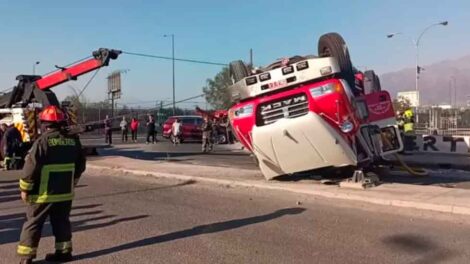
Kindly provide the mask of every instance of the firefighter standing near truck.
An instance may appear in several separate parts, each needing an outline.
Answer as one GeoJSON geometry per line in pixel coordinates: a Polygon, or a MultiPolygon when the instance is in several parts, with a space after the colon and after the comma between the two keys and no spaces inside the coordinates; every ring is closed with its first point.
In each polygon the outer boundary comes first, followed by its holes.
{"type": "Polygon", "coordinates": [[[213,147],[211,138],[212,136],[212,124],[208,117],[209,116],[204,116],[204,121],[201,128],[202,132],[202,151],[204,152],[211,151],[213,147]]]}
{"type": "Polygon", "coordinates": [[[2,147],[2,151],[4,159],[4,170],[20,169],[22,165],[22,155],[21,151],[22,139],[21,134],[18,130],[14,125],[2,124],[1,128],[3,132],[2,140],[3,142],[2,147]]]}
{"type": "Polygon", "coordinates": [[[403,116],[404,123],[403,125],[403,129],[405,134],[413,134],[414,132],[414,114],[412,110],[410,109],[408,109],[404,111],[403,116]]]}
{"type": "Polygon", "coordinates": [[[59,262],[66,262],[72,260],[71,224],[69,219],[74,191],[74,186],[78,183],[78,179],[85,170],[86,160],[82,150],[81,144],[77,136],[68,134],[65,129],[65,119],[63,111],[55,106],[48,106],[39,114],[43,133],[34,143],[25,160],[25,164],[20,182],[21,198],[27,205],[26,215],[27,219],[23,226],[17,252],[21,259],[21,263],[31,263],[36,256],[37,249],[41,235],[41,231],[45,220],[49,217],[55,239],[55,253],[46,255],[46,261],[59,262]]]}

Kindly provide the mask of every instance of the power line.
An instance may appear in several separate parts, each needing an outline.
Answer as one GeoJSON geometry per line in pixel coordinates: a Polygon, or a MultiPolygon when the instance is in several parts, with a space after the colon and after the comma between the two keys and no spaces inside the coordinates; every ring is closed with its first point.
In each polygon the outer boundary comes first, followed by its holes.
{"type": "MultiPolygon", "coordinates": [[[[139,53],[123,51],[122,53],[125,54],[136,56],[154,58],[158,59],[173,60],[173,58],[171,57],[162,56],[149,54],[139,53]]],[[[202,64],[212,65],[223,66],[228,66],[228,64],[213,62],[197,60],[188,59],[174,58],[175,61],[179,61],[195,63],[202,64]]]]}

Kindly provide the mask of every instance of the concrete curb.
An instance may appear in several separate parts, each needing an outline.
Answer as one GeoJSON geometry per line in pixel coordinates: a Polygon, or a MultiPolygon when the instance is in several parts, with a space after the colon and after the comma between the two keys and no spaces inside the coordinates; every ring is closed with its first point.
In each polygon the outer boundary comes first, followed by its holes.
{"type": "MultiPolygon", "coordinates": [[[[186,175],[181,174],[165,173],[119,168],[108,166],[104,166],[91,164],[87,164],[87,168],[99,170],[110,170],[114,172],[123,172],[138,175],[150,175],[156,177],[186,181],[191,180],[205,183],[238,187],[248,187],[269,190],[286,191],[299,194],[303,194],[326,198],[331,198],[351,201],[362,202],[378,205],[384,205],[396,207],[408,208],[461,215],[470,215],[470,207],[459,206],[450,204],[439,204],[427,202],[399,200],[397,199],[372,197],[365,195],[361,195],[359,191],[342,190],[332,186],[330,190],[320,190],[313,188],[307,188],[293,184],[273,182],[264,182],[245,180],[241,181],[222,179],[218,179],[186,175]]],[[[369,194],[366,190],[363,194],[369,194]]]]}

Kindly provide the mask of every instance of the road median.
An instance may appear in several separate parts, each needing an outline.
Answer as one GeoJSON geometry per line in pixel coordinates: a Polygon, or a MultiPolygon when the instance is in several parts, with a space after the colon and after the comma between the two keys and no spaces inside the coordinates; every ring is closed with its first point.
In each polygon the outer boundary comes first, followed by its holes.
{"type": "Polygon", "coordinates": [[[120,172],[180,180],[191,180],[203,183],[235,187],[241,187],[256,188],[268,190],[286,191],[299,194],[303,194],[321,197],[383,205],[395,207],[411,208],[460,215],[470,215],[470,190],[446,188],[435,186],[429,186],[395,183],[388,183],[366,190],[358,190],[344,189],[334,185],[324,185],[307,181],[286,182],[282,181],[265,181],[260,172],[255,170],[197,165],[166,162],[161,162],[138,160],[122,157],[106,157],[106,158],[90,160],[87,169],[114,172],[120,172]]]}

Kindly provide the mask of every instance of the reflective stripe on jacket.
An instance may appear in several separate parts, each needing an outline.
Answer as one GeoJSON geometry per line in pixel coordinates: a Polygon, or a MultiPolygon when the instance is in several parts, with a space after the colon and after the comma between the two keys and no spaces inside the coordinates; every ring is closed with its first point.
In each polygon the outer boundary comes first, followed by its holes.
{"type": "Polygon", "coordinates": [[[404,132],[407,133],[412,133],[414,130],[414,123],[410,122],[406,123],[404,125],[404,132]]]}
{"type": "Polygon", "coordinates": [[[49,203],[65,201],[69,201],[73,199],[74,180],[79,177],[85,169],[86,160],[78,137],[68,135],[63,132],[55,130],[48,131],[41,135],[34,143],[29,154],[26,157],[24,169],[24,175],[20,180],[20,187],[21,191],[27,192],[29,202],[36,203],[49,203]]]}

